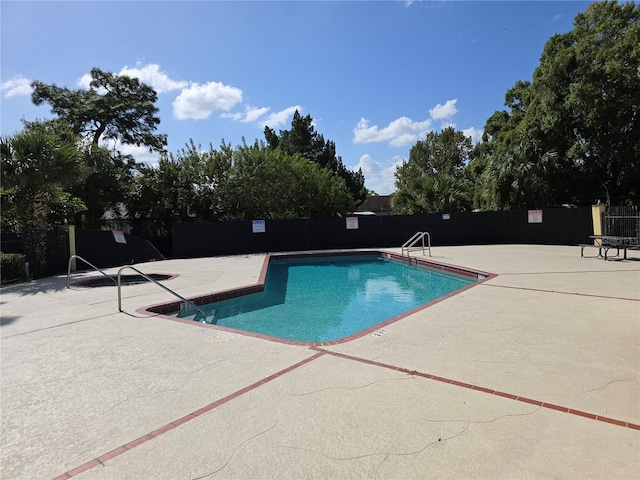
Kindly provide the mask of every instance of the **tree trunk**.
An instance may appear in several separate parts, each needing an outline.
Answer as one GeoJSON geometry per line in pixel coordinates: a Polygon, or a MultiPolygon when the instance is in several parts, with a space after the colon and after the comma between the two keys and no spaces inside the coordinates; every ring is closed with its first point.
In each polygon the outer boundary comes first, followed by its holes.
{"type": "Polygon", "coordinates": [[[98,128],[94,133],[92,143],[96,145],[100,144],[99,143],[99,140],[102,135],[106,129],[107,124],[105,122],[104,124],[100,124],[98,128]]]}
{"type": "Polygon", "coordinates": [[[46,194],[42,191],[28,190],[18,199],[17,206],[20,212],[19,216],[23,222],[22,229],[24,252],[30,264],[30,271],[37,275],[45,269],[47,261],[47,227],[48,207],[46,203],[46,194]]]}

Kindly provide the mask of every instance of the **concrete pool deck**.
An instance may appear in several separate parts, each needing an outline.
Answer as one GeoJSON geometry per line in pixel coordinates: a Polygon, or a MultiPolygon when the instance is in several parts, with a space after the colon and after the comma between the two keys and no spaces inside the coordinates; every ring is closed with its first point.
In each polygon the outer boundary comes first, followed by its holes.
{"type": "MultiPolygon", "coordinates": [[[[118,313],[116,287],[65,289],[65,275],[1,289],[0,368],[0,479],[28,479],[375,478],[640,478],[640,251],[631,251],[626,262],[580,257],[579,247],[504,245],[432,248],[435,261],[494,273],[498,276],[369,334],[345,343],[317,348],[288,344],[137,313],[138,308],[174,299],[154,284],[123,286],[123,311],[118,313]]],[[[164,284],[187,298],[257,283],[265,255],[253,255],[166,261],[135,265],[144,272],[180,274],[164,284]]]]}

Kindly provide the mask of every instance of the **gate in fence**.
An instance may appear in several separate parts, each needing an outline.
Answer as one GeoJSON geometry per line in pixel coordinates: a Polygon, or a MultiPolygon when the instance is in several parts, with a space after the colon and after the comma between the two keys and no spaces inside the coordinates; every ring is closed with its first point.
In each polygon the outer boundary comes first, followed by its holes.
{"type": "Polygon", "coordinates": [[[640,211],[638,206],[608,206],[605,212],[604,219],[605,235],[627,237],[635,237],[640,239],[640,211]]]}

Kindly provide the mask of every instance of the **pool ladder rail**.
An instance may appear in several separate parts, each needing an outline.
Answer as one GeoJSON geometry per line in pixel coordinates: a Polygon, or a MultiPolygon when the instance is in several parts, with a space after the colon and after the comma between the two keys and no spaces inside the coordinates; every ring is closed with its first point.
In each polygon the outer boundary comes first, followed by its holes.
{"type": "Polygon", "coordinates": [[[80,260],[114,282],[115,285],[117,285],[117,280],[113,277],[109,275],[102,270],[91,263],[82,257],[78,255],[73,255],[69,258],[68,265],[66,285],[66,288],[72,288],[70,283],[72,275],[72,266],[75,271],[75,261],[80,260]]]}
{"type": "Polygon", "coordinates": [[[123,270],[128,269],[133,270],[146,280],[155,284],[176,297],[182,300],[181,310],[183,310],[183,305],[188,305],[197,312],[193,319],[202,323],[215,323],[215,313],[209,318],[206,313],[193,302],[178,294],[178,293],[163,285],[156,280],[150,277],[138,269],[130,265],[125,265],[119,269],[116,278],[109,275],[83,258],[77,255],[72,255],[69,260],[68,265],[67,288],[70,288],[71,269],[73,261],[80,260],[90,266],[95,270],[114,281],[117,286],[118,300],[118,311],[123,312],[122,307],[121,284],[121,274],[123,270]],[[197,319],[200,315],[200,320],[197,319]]]}
{"type": "Polygon", "coordinates": [[[402,258],[404,262],[405,251],[410,262],[410,251],[422,250],[423,256],[428,248],[429,256],[431,258],[431,245],[430,234],[427,232],[417,232],[408,240],[402,245],[402,258]],[[427,245],[425,245],[425,237],[427,237],[427,245]],[[417,245],[421,241],[421,246],[417,245]]]}

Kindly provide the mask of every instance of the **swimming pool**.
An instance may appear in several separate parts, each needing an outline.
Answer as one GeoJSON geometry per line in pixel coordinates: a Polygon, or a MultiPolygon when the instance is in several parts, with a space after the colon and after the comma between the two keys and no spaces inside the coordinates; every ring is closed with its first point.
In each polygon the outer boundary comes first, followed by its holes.
{"type": "MultiPolygon", "coordinates": [[[[345,338],[466,287],[478,280],[478,276],[460,275],[409,264],[377,255],[336,256],[305,258],[272,258],[269,263],[263,291],[199,306],[207,313],[209,321],[219,326],[300,342],[327,342],[345,338]]],[[[179,318],[195,318],[195,312],[187,308],[176,314],[179,318]]]]}

